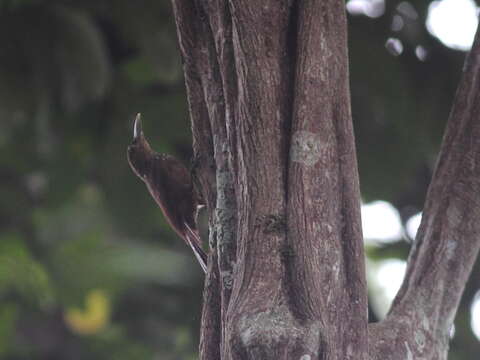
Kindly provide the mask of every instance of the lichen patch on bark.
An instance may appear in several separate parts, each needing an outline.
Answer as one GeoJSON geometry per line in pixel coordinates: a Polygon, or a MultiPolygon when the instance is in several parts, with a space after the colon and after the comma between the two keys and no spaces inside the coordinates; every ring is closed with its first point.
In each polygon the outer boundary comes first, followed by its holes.
{"type": "Polygon", "coordinates": [[[221,271],[220,274],[222,281],[224,287],[229,290],[232,288],[233,284],[233,276],[231,271],[221,271]]]}
{"type": "Polygon", "coordinates": [[[248,352],[253,349],[264,348],[277,349],[279,345],[288,342],[295,345],[292,350],[297,353],[301,360],[306,360],[317,357],[321,348],[320,324],[316,322],[308,324],[299,324],[286,305],[280,305],[268,310],[254,314],[245,315],[239,320],[238,328],[242,344],[248,352]],[[303,352],[298,353],[299,349],[303,352]]]}
{"type": "Polygon", "coordinates": [[[304,165],[311,166],[315,165],[321,157],[322,148],[326,145],[322,143],[321,135],[312,132],[301,130],[294,133],[292,137],[291,150],[291,157],[292,161],[304,164],[304,165]]]}
{"type": "Polygon", "coordinates": [[[286,229],[286,225],[285,216],[282,214],[265,214],[257,216],[255,225],[262,228],[264,234],[283,234],[286,229]]]}

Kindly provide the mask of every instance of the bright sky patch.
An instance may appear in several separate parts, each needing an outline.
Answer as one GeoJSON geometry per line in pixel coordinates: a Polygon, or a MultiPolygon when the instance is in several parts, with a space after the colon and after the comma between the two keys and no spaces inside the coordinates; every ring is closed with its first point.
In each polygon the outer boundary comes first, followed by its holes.
{"type": "Polygon", "coordinates": [[[478,8],[473,0],[438,0],[432,2],[429,7],[426,25],[429,32],[436,37],[446,46],[451,48],[465,51],[471,48],[478,23],[478,8]]]}

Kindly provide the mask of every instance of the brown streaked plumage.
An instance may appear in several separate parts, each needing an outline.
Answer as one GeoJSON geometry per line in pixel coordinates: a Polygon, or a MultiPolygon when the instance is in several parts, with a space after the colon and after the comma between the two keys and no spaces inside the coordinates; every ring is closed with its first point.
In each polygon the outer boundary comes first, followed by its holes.
{"type": "Polygon", "coordinates": [[[162,211],[167,221],[174,230],[192,249],[203,270],[206,271],[207,256],[203,250],[199,233],[197,229],[195,216],[199,204],[193,188],[190,172],[179,160],[170,155],[157,153],[152,150],[143,133],[141,125],[141,117],[139,113],[135,119],[133,143],[128,147],[127,154],[128,162],[136,175],[143,180],[152,196],[162,211]]]}

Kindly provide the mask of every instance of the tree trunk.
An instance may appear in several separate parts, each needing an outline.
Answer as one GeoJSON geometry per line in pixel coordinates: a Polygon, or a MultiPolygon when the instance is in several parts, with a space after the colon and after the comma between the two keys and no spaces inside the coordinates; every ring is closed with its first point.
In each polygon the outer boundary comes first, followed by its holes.
{"type": "Polygon", "coordinates": [[[406,279],[387,319],[373,326],[367,325],[367,298],[360,216],[360,200],[355,150],[350,109],[349,82],[344,0],[239,1],[201,0],[172,0],[183,61],[193,131],[196,175],[208,209],[210,221],[210,255],[204,295],[200,350],[202,359],[298,359],[302,360],[325,359],[446,359],[448,335],[462,291],[480,246],[480,120],[480,46],[478,37],[470,55],[450,119],[435,176],[429,191],[422,224],[410,257],[406,279]]]}

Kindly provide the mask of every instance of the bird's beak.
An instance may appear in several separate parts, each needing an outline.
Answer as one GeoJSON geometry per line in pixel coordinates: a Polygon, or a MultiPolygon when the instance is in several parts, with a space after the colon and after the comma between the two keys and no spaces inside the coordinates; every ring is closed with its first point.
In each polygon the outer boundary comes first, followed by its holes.
{"type": "Polygon", "coordinates": [[[135,140],[140,136],[143,134],[141,123],[141,115],[139,112],[136,116],[134,124],[133,135],[133,139],[135,140]]]}

